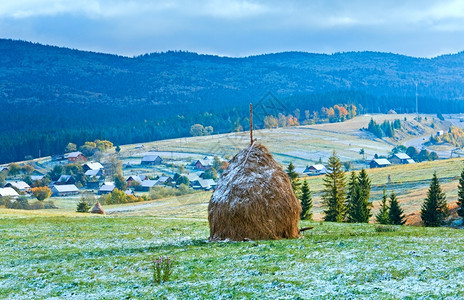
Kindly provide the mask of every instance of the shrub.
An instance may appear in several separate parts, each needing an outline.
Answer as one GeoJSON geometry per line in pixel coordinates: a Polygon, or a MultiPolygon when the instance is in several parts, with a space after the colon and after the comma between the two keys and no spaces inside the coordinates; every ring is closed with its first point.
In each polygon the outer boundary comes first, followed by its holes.
{"type": "Polygon", "coordinates": [[[44,207],[44,209],[56,209],[58,208],[54,203],[53,201],[43,201],[44,207]]]}
{"type": "Polygon", "coordinates": [[[124,191],[120,191],[119,189],[115,188],[112,193],[110,193],[106,195],[102,195],[98,200],[101,204],[105,204],[109,205],[114,204],[121,204],[126,203],[141,202],[147,199],[142,197],[137,197],[133,195],[126,195],[124,191]]]}
{"type": "Polygon", "coordinates": [[[375,227],[375,231],[378,232],[393,232],[398,230],[398,228],[394,226],[388,225],[379,225],[375,227]]]}
{"type": "Polygon", "coordinates": [[[179,188],[171,188],[159,186],[155,186],[150,190],[149,197],[154,200],[168,197],[177,196],[194,193],[195,191],[196,190],[189,189],[187,185],[183,184],[180,184],[179,188]]]}
{"type": "Polygon", "coordinates": [[[167,256],[162,256],[156,259],[153,259],[152,264],[153,262],[153,281],[158,284],[169,281],[170,277],[172,273],[172,269],[173,263],[172,259],[167,256]]]}
{"type": "Polygon", "coordinates": [[[43,203],[41,202],[43,201],[35,201],[34,203],[30,204],[29,209],[34,210],[44,209],[45,208],[43,203]]]}

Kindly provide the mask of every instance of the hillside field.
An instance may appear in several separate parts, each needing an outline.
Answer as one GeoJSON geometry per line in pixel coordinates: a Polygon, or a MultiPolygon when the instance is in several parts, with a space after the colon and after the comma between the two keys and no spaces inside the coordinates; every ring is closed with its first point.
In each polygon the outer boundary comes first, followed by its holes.
{"type": "MultiPolygon", "coordinates": [[[[323,175],[300,179],[307,180],[313,193],[314,209],[314,221],[301,221],[300,227],[313,226],[313,230],[305,231],[300,239],[275,241],[209,242],[207,207],[211,192],[204,192],[138,203],[105,206],[106,216],[75,213],[78,197],[52,198],[59,209],[27,211],[0,208],[0,299],[249,299],[374,299],[456,299],[464,296],[464,271],[461,260],[464,250],[464,230],[448,228],[427,228],[412,226],[381,226],[374,224],[345,224],[319,222],[322,216],[321,197],[323,175]],[[162,255],[170,256],[175,262],[171,279],[161,284],[154,284],[151,260],[162,255]]],[[[387,153],[391,149],[393,141],[373,139],[366,133],[358,131],[371,117],[363,116],[342,124],[327,124],[258,131],[258,140],[268,146],[282,166],[292,160],[297,165],[304,165],[321,153],[331,153],[333,147],[345,159],[359,159],[359,148],[363,147],[370,153],[387,153]],[[310,153],[311,158],[305,157],[305,153],[310,153]]],[[[376,213],[383,189],[389,193],[395,191],[411,225],[418,225],[418,212],[426,194],[432,174],[436,171],[449,203],[456,202],[458,178],[464,166],[462,157],[452,159],[366,170],[372,181],[371,199],[376,213]]],[[[144,151],[152,150],[181,153],[205,154],[232,155],[249,141],[247,133],[234,134],[161,141],[144,144],[144,151]]],[[[132,145],[125,145],[120,154],[121,159],[135,159],[140,155],[132,145]]],[[[418,138],[403,136],[404,141],[418,138]]]]}
{"type": "MultiPolygon", "coordinates": [[[[286,165],[291,161],[296,166],[302,167],[320,161],[327,162],[334,149],[342,161],[352,161],[357,168],[361,168],[364,164],[372,159],[374,155],[387,156],[394,146],[403,144],[408,146],[412,145],[420,150],[423,142],[429,139],[431,134],[435,134],[438,129],[447,130],[452,123],[459,115],[450,116],[444,121],[438,120],[435,115],[421,114],[422,120],[419,124],[413,119],[417,116],[410,114],[377,114],[373,115],[362,115],[341,123],[329,123],[270,129],[254,130],[254,138],[260,143],[264,144],[271,152],[279,163],[286,165]],[[392,121],[397,119],[401,121],[405,129],[398,132],[395,139],[386,138],[382,139],[377,138],[372,134],[361,129],[367,128],[372,117],[378,124],[386,120],[392,121]],[[365,157],[359,154],[361,149],[365,149],[365,157]],[[433,123],[436,128],[431,128],[433,123]]],[[[121,146],[121,158],[139,156],[142,152],[153,151],[180,153],[194,153],[206,155],[217,155],[221,157],[231,157],[249,143],[249,131],[186,138],[171,139],[140,144],[145,147],[141,150],[135,149],[136,144],[121,146]]],[[[440,153],[442,157],[449,158],[450,147],[444,147],[440,153]]],[[[458,121],[455,126],[464,126],[458,121]]]]}

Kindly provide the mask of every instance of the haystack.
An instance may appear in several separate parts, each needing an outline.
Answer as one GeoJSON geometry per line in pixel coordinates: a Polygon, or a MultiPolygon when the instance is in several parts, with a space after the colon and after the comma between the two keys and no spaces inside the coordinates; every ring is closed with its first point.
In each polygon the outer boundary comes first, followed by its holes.
{"type": "Polygon", "coordinates": [[[222,240],[226,239],[240,241],[246,239],[259,240],[268,239],[294,238],[299,237],[298,223],[301,207],[293,192],[288,176],[273,158],[270,152],[262,145],[254,143],[242,150],[231,160],[229,165],[222,175],[210,200],[208,208],[210,231],[210,240],[222,240]]]}
{"type": "Polygon", "coordinates": [[[92,207],[91,213],[98,214],[105,214],[105,212],[102,207],[100,203],[97,201],[93,208],[92,207]]]}

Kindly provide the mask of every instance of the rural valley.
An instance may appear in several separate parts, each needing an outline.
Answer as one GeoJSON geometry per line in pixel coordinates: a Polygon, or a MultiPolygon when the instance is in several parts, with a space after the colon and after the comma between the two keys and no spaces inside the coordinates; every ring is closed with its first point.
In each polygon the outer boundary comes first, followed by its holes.
{"type": "Polygon", "coordinates": [[[145,1],[96,0],[74,1],[52,0],[0,1],[0,300],[64,299],[69,300],[138,299],[464,299],[464,46],[464,1],[366,1],[171,0],[145,1]]]}

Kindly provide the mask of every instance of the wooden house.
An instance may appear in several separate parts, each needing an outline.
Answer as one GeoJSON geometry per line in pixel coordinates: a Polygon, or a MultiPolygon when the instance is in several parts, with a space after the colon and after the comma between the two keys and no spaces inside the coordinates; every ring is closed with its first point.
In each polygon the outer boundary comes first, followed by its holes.
{"type": "Polygon", "coordinates": [[[154,153],[147,152],[149,153],[145,153],[141,161],[141,165],[158,165],[162,163],[162,158],[154,153]]]}
{"type": "Polygon", "coordinates": [[[13,188],[9,187],[4,187],[6,188],[0,188],[0,197],[5,197],[18,198],[19,196],[19,195],[13,188]]]}
{"type": "Polygon", "coordinates": [[[405,153],[396,153],[390,158],[390,162],[393,164],[411,164],[415,163],[415,161],[405,153]]]}
{"type": "Polygon", "coordinates": [[[74,184],[76,182],[75,178],[71,175],[61,175],[57,181],[54,183],[57,185],[67,185],[74,184]]]}
{"type": "Polygon", "coordinates": [[[31,187],[25,182],[23,181],[9,181],[11,182],[7,182],[4,187],[8,187],[13,188],[21,192],[29,192],[31,191],[31,187]]]}
{"type": "Polygon", "coordinates": [[[89,179],[94,177],[98,180],[100,180],[104,178],[103,172],[102,169],[93,170],[91,169],[89,170],[88,170],[84,173],[86,177],[90,178],[89,179]]]}
{"type": "Polygon", "coordinates": [[[370,163],[370,168],[381,168],[386,167],[391,165],[391,162],[389,160],[385,159],[373,159],[370,163]]]}
{"type": "Polygon", "coordinates": [[[157,181],[155,180],[143,180],[138,187],[138,190],[143,191],[148,191],[156,185],[157,181]]]}
{"type": "Polygon", "coordinates": [[[194,164],[192,164],[195,169],[204,171],[205,170],[210,169],[212,166],[212,160],[207,157],[204,158],[206,159],[197,160],[192,163],[194,164]]]}
{"type": "Polygon", "coordinates": [[[77,152],[73,152],[65,154],[65,158],[67,159],[69,163],[82,162],[87,161],[87,159],[84,154],[79,151],[75,151],[77,152]]]}
{"type": "Polygon", "coordinates": [[[327,172],[327,170],[325,166],[321,164],[315,164],[315,165],[308,166],[304,172],[305,173],[309,175],[319,175],[326,174],[327,172]]]}
{"type": "Polygon", "coordinates": [[[104,169],[103,165],[98,162],[87,162],[89,163],[85,163],[82,167],[84,171],[85,172],[89,170],[99,170],[104,169]]]}
{"type": "Polygon", "coordinates": [[[98,193],[101,194],[108,194],[112,192],[116,188],[114,184],[115,183],[106,182],[106,183],[102,185],[99,189],[98,193]]]}
{"type": "Polygon", "coordinates": [[[58,197],[75,195],[79,194],[79,191],[77,187],[73,184],[68,184],[70,185],[54,185],[51,189],[53,197],[54,196],[58,196],[58,197]]]}

